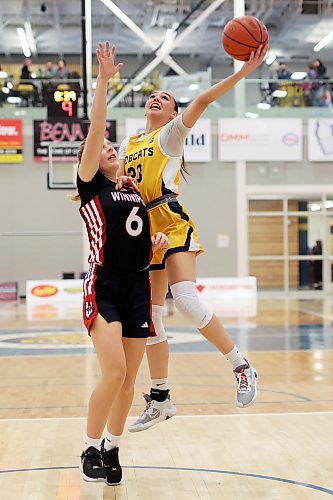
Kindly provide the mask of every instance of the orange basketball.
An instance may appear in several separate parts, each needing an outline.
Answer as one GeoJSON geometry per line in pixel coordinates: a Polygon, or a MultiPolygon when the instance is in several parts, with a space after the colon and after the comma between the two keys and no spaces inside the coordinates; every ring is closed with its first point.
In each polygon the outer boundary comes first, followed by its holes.
{"type": "Polygon", "coordinates": [[[267,29],[263,23],[257,18],[250,16],[243,16],[230,20],[225,27],[222,36],[222,44],[224,49],[229,55],[235,59],[243,61],[249,60],[252,51],[255,51],[259,45],[263,45],[267,44],[269,38],[267,29]]]}

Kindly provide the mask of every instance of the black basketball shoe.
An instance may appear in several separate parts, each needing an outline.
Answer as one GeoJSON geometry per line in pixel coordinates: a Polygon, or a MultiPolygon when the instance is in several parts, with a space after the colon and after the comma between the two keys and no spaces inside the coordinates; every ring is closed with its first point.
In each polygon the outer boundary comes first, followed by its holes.
{"type": "Polygon", "coordinates": [[[81,457],[81,467],[82,477],[85,481],[94,482],[101,481],[105,481],[106,477],[106,474],[102,459],[101,452],[96,448],[91,446],[86,450],[82,452],[81,457]]]}
{"type": "Polygon", "coordinates": [[[117,447],[107,451],[104,447],[104,439],[101,446],[101,453],[105,470],[106,476],[106,484],[114,486],[120,484],[122,477],[122,469],[120,464],[118,455],[119,453],[119,448],[117,447]]]}

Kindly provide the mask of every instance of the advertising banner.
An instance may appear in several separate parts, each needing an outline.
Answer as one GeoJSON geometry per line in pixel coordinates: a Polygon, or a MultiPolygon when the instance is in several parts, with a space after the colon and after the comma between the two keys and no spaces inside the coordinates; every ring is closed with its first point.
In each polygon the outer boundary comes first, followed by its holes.
{"type": "Polygon", "coordinates": [[[236,278],[197,278],[196,283],[200,299],[208,305],[212,309],[214,313],[220,316],[237,317],[252,317],[257,315],[257,282],[255,277],[236,278]]]}
{"type": "Polygon", "coordinates": [[[70,280],[28,280],[26,283],[26,304],[34,304],[53,303],[66,301],[69,302],[75,302],[82,305],[83,295],[83,280],[68,279],[70,280]]]}
{"type": "MultiPolygon", "coordinates": [[[[190,131],[186,139],[184,150],[184,157],[186,162],[210,162],[212,158],[211,143],[211,119],[200,119],[190,131]]],[[[145,124],[146,122],[144,118],[126,118],[126,136],[139,134],[145,131],[145,124]]]]}
{"type": "MultiPolygon", "coordinates": [[[[53,161],[70,161],[77,156],[77,147],[70,144],[73,142],[81,142],[87,135],[90,124],[90,122],[79,119],[50,119],[46,120],[34,120],[33,124],[34,128],[34,160],[38,162],[48,162],[48,147],[44,143],[68,143],[68,146],[62,145],[58,147],[53,147],[53,161]]],[[[106,138],[113,142],[116,142],[116,121],[112,120],[106,122],[106,138]]]]}
{"type": "Polygon", "coordinates": [[[294,118],[260,118],[256,119],[238,118],[225,118],[219,119],[218,126],[218,159],[225,162],[229,161],[302,161],[302,119],[294,118]]]}
{"type": "Polygon", "coordinates": [[[0,284],[0,302],[16,302],[18,299],[18,283],[16,282],[3,282],[1,283],[0,284]]]}
{"type": "Polygon", "coordinates": [[[0,163],[23,163],[23,131],[22,120],[16,119],[0,119],[0,163]]]}
{"type": "Polygon", "coordinates": [[[308,121],[308,153],[309,161],[332,162],[333,160],[333,119],[326,118],[324,119],[310,118],[308,121]]]}

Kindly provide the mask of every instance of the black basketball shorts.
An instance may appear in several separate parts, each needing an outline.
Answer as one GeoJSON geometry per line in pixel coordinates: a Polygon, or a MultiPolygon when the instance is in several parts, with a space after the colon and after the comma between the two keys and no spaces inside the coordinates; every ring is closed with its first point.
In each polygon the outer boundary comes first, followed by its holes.
{"type": "Polygon", "coordinates": [[[91,266],[91,270],[86,274],[83,285],[84,298],[83,301],[83,317],[84,323],[90,336],[91,325],[97,314],[100,314],[108,323],[118,321],[122,324],[122,333],[123,337],[134,338],[146,338],[150,336],[156,336],[151,317],[151,290],[148,270],[135,272],[129,275],[120,277],[112,275],[104,268],[100,266],[91,266]]]}

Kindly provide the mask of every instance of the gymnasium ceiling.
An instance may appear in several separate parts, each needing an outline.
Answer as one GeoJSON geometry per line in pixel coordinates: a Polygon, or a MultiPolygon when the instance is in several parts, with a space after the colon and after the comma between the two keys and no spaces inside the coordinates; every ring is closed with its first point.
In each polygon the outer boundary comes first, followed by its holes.
{"type": "MultiPolygon", "coordinates": [[[[30,22],[36,45],[37,55],[63,56],[81,54],[81,0],[0,0],[0,50],[3,62],[15,54],[23,57],[16,28],[30,22]]],[[[313,46],[322,38],[333,30],[333,1],[319,0],[306,1],[292,0],[246,0],[246,14],[259,17],[269,29],[271,49],[278,55],[279,59],[288,63],[297,62],[306,64],[315,57],[320,57],[326,63],[333,62],[333,41],[317,54],[313,53],[313,46]]],[[[165,40],[166,30],[171,28],[176,23],[180,23],[197,5],[201,4],[179,30],[178,35],[198,18],[211,4],[215,4],[216,0],[201,1],[197,0],[114,0],[113,4],[119,7],[149,38],[155,48],[165,40]]],[[[200,23],[197,29],[188,35],[172,53],[173,56],[182,54],[192,58],[199,58],[203,65],[218,63],[225,63],[230,60],[221,47],[221,34],[224,26],[233,17],[233,0],[221,1],[219,7],[200,23]]],[[[101,40],[109,40],[117,46],[118,55],[138,55],[139,59],[144,55],[152,54],[152,48],[145,43],[99,0],[92,0],[92,25],[93,47],[101,40]]]]}

